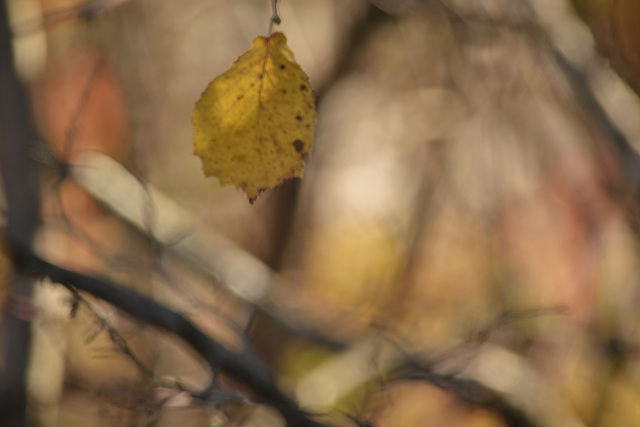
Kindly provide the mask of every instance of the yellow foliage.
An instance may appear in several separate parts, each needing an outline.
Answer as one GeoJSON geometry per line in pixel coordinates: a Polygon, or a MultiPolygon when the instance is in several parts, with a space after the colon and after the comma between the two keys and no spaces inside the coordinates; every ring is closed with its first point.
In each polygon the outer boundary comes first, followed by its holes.
{"type": "Polygon", "coordinates": [[[456,426],[473,427],[504,427],[505,423],[498,415],[482,408],[463,404],[452,394],[425,383],[415,382],[406,382],[387,387],[373,402],[377,405],[373,419],[376,426],[385,427],[418,425],[424,427],[456,426]]]}
{"type": "Polygon", "coordinates": [[[604,408],[601,408],[601,412],[599,421],[601,426],[632,427],[636,427],[640,425],[640,392],[634,379],[633,380],[635,368],[627,368],[622,370],[618,376],[612,379],[604,390],[601,389],[601,393],[608,393],[604,408]]]}
{"type": "Polygon", "coordinates": [[[210,83],[195,106],[192,119],[194,130],[194,153],[202,159],[205,176],[216,176],[223,185],[229,183],[244,190],[251,203],[265,190],[276,187],[289,179],[302,176],[305,160],[312,148],[314,126],[316,118],[315,103],[308,77],[297,63],[284,35],[277,31],[269,37],[256,37],[252,42],[252,48],[238,58],[227,72],[219,76],[210,83]]]}
{"type": "Polygon", "coordinates": [[[387,304],[394,291],[395,278],[403,259],[403,247],[400,242],[385,225],[374,221],[363,221],[354,223],[338,221],[330,223],[316,230],[309,239],[305,262],[309,280],[307,289],[317,297],[317,302],[324,300],[331,303],[322,306],[324,315],[335,308],[337,314],[348,312],[356,316],[351,321],[349,328],[345,327],[341,332],[354,331],[359,327],[387,314],[387,304]]]}

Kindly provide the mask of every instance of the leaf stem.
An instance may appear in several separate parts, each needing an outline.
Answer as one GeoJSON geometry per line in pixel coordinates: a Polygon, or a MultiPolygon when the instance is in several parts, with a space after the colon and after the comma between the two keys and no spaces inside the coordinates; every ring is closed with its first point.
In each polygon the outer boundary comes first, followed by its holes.
{"type": "Polygon", "coordinates": [[[278,13],[277,6],[278,0],[271,0],[272,4],[272,15],[270,19],[269,29],[268,33],[269,37],[272,33],[274,24],[279,25],[281,24],[281,19],[278,13]]]}

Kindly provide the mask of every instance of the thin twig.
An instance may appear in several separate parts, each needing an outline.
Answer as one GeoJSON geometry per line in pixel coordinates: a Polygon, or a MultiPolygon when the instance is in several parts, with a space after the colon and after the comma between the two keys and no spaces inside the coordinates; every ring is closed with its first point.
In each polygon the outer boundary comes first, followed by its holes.
{"type": "Polygon", "coordinates": [[[171,382],[158,377],[135,353],[128,344],[126,339],[104,316],[99,313],[89,301],[85,298],[73,287],[67,287],[73,295],[73,307],[80,303],[86,307],[94,319],[98,324],[100,331],[106,331],[112,343],[114,344],[116,351],[128,357],[136,366],[140,370],[142,374],[150,378],[157,384],[163,387],[176,389],[180,391],[185,391],[195,396],[199,393],[194,390],[190,390],[177,381],[171,382]]]}

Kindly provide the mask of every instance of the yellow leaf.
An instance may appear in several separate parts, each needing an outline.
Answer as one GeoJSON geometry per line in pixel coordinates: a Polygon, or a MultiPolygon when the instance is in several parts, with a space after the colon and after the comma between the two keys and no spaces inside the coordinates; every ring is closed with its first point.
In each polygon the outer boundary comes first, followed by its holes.
{"type": "Polygon", "coordinates": [[[195,106],[192,119],[194,130],[194,153],[202,159],[205,176],[216,176],[223,185],[229,183],[244,190],[251,203],[265,190],[276,187],[289,179],[302,176],[305,160],[312,148],[314,126],[316,118],[315,103],[308,77],[297,63],[284,35],[278,31],[269,37],[256,37],[252,42],[252,48],[238,58],[227,72],[219,76],[210,83],[195,106]]]}

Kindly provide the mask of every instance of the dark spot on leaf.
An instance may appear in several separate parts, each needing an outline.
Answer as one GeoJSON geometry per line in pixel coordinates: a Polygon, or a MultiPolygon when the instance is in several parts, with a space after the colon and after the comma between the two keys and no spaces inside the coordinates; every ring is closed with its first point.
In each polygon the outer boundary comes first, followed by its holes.
{"type": "Polygon", "coordinates": [[[237,96],[237,99],[238,101],[242,99],[244,95],[242,94],[241,94],[237,96]]]}
{"type": "Polygon", "coordinates": [[[302,117],[300,115],[296,115],[295,118],[297,121],[302,121],[302,117]]]}
{"type": "Polygon", "coordinates": [[[305,127],[305,128],[309,129],[310,128],[310,124],[306,124],[305,127]]]}
{"type": "Polygon", "coordinates": [[[285,65],[280,65],[279,68],[282,69],[280,70],[285,69],[285,65]]]}
{"type": "Polygon", "coordinates": [[[307,86],[303,84],[300,85],[300,90],[303,91],[307,90],[307,86]]]}
{"type": "Polygon", "coordinates": [[[287,92],[287,90],[286,89],[282,89],[281,92],[282,94],[286,94],[287,92]]]}
{"type": "Polygon", "coordinates": [[[300,140],[295,140],[293,143],[294,149],[295,147],[296,152],[301,153],[304,148],[304,143],[300,140]]]}
{"type": "Polygon", "coordinates": [[[258,76],[259,79],[262,79],[263,78],[263,74],[261,72],[258,76]]]}

